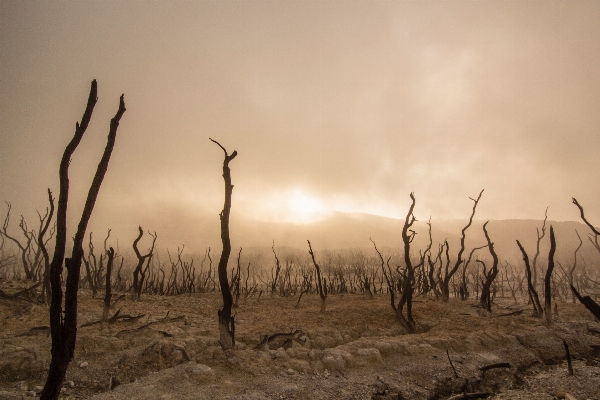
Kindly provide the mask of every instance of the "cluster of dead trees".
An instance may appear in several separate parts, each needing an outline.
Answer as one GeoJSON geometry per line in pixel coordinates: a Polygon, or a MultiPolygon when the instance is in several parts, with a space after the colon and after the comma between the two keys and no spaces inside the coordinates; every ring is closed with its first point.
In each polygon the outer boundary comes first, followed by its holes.
{"type": "MultiPolygon", "coordinates": [[[[91,231],[85,253],[83,246],[87,227],[114,148],[119,121],[125,112],[124,99],[121,95],[117,113],[111,121],[107,143],[91,185],[73,241],[72,255],[66,258],[68,196],[70,183],[68,175],[71,158],[88,127],[97,99],[97,85],[94,79],[81,122],[76,124],[75,134],[66,147],[59,168],[60,187],[55,222],[52,222],[55,210],[54,197],[48,189],[48,207],[43,215],[38,213],[39,225],[37,230],[29,228],[22,215],[19,224],[19,235],[9,231],[11,204],[7,203],[8,208],[0,234],[0,274],[6,275],[10,269],[14,278],[26,278],[42,286],[40,301],[49,303],[52,356],[46,383],[41,394],[41,399],[56,399],[74,352],[77,333],[77,294],[80,287],[88,288],[94,297],[104,289],[103,321],[109,320],[109,310],[113,304],[113,292],[129,292],[133,300],[139,300],[142,294],[175,295],[199,293],[220,290],[224,303],[218,311],[219,341],[224,351],[235,346],[235,318],[231,309],[238,307],[240,297],[260,296],[264,290],[275,296],[298,296],[297,308],[304,293],[317,293],[321,299],[320,313],[326,312],[327,295],[363,294],[372,299],[376,293],[389,295],[391,307],[401,325],[409,332],[419,331],[419,325],[413,314],[412,307],[415,296],[427,296],[447,303],[452,295],[466,301],[474,291],[483,310],[491,314],[493,301],[498,292],[503,296],[505,289],[515,300],[526,291],[534,316],[544,317],[547,323],[552,323],[552,302],[558,295],[567,298],[569,292],[600,320],[600,307],[590,296],[582,295],[579,290],[599,290],[598,271],[576,266],[581,242],[575,251],[573,265],[565,268],[559,264],[563,276],[556,278],[555,269],[556,239],[552,225],[549,230],[550,247],[543,282],[544,306],[537,291],[539,246],[546,233],[546,219],[537,234],[536,252],[531,263],[527,252],[520,242],[515,241],[523,257],[522,273],[507,262],[501,264],[485,222],[482,227],[486,242],[469,250],[467,258],[465,245],[483,190],[474,200],[469,220],[461,232],[460,246],[453,260],[447,239],[434,250],[429,219],[429,242],[425,249],[413,249],[416,199],[413,192],[401,233],[402,249],[400,254],[384,255],[371,239],[376,256],[367,256],[360,251],[349,255],[324,252],[316,255],[308,239],[308,256],[286,256],[282,264],[273,245],[274,266],[269,273],[248,264],[242,269],[242,248],[238,253],[235,268],[228,269],[232,249],[229,232],[229,225],[233,188],[230,165],[237,155],[236,151],[229,153],[219,142],[209,139],[223,151],[224,206],[220,214],[222,251],[215,269],[209,247],[198,269],[192,259],[182,257],[183,246],[173,256],[168,252],[168,264],[161,262],[156,247],[157,233],[147,232],[153,241],[144,255],[138,246],[145,233],[141,226],[132,246],[137,260],[124,271],[125,257],[107,245],[111,231],[104,240],[102,252],[96,252],[91,231]],[[51,259],[47,246],[53,237],[56,241],[51,259]],[[80,274],[82,263],[85,267],[85,275],[80,274]],[[490,256],[482,257],[486,248],[490,256]]],[[[599,232],[586,218],[583,207],[573,198],[573,204],[579,209],[581,218],[592,232],[588,238],[600,255],[599,232]]]]}

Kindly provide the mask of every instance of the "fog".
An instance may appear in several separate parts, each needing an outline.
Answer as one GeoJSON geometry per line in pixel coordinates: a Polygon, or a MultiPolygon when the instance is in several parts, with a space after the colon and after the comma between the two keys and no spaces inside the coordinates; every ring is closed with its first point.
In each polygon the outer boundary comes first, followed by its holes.
{"type": "Polygon", "coordinates": [[[32,226],[46,206],[47,187],[58,197],[58,167],[61,155],[82,115],[92,79],[98,79],[99,99],[88,131],[71,161],[69,219],[73,231],[108,133],[109,121],[117,110],[119,96],[124,92],[127,111],[122,118],[113,155],[89,228],[101,237],[110,227],[122,243],[133,240],[139,224],[171,242],[200,247],[211,238],[218,242],[218,217],[223,201],[222,152],[208,137],[239,153],[231,165],[234,188],[232,221],[258,227],[265,222],[319,225],[335,212],[364,213],[397,218],[405,217],[413,191],[417,199],[415,214],[419,220],[468,218],[474,197],[485,187],[477,215],[479,219],[543,219],[546,206],[551,220],[580,221],[571,197],[577,197],[592,221],[600,221],[600,198],[596,157],[599,146],[600,60],[599,2],[402,2],[267,2],[107,2],[3,1],[0,7],[0,200],[13,204],[13,228],[22,213],[32,226]]]}

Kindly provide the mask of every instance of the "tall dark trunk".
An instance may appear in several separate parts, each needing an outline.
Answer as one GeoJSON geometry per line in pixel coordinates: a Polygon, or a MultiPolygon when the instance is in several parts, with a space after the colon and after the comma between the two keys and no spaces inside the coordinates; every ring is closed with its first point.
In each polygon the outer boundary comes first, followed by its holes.
{"type": "Polygon", "coordinates": [[[107,144],[90,188],[74,240],[72,257],[64,260],[67,271],[64,317],[62,310],[62,299],[61,276],[66,244],[67,230],[66,222],[69,186],[68,169],[72,155],[79,144],[88,125],[97,99],[97,85],[95,79],[91,85],[87,106],[82,119],[81,124],[77,123],[74,137],[67,146],[62,158],[59,171],[60,187],[57,214],[57,232],[54,255],[50,268],[50,280],[52,294],[50,308],[50,323],[52,343],[51,352],[52,357],[46,382],[41,394],[41,399],[57,399],[69,364],[73,357],[75,347],[77,328],[77,295],[83,251],[82,243],[102,182],[106,172],[115,141],[117,129],[121,118],[125,111],[124,99],[121,95],[119,108],[116,115],[111,121],[107,144]]]}
{"type": "Polygon", "coordinates": [[[548,266],[545,277],[544,284],[545,292],[544,290],[545,302],[545,317],[547,323],[552,323],[551,294],[551,278],[554,267],[554,256],[556,248],[555,236],[552,225],[550,227],[550,248],[548,262],[548,266]]]}
{"type": "Polygon", "coordinates": [[[233,300],[227,274],[227,270],[228,262],[231,251],[231,246],[229,232],[229,223],[233,186],[231,182],[231,177],[229,163],[238,155],[235,149],[230,156],[222,145],[213,139],[209,139],[215,143],[223,150],[225,155],[223,165],[223,175],[225,186],[225,197],[223,210],[220,214],[221,229],[222,251],[218,266],[218,273],[220,286],[223,299],[223,308],[218,311],[220,338],[219,342],[224,350],[231,349],[235,344],[235,329],[234,318],[231,314],[233,304],[233,300]]]}
{"type": "Polygon", "coordinates": [[[486,311],[491,312],[491,295],[490,290],[491,286],[499,271],[498,268],[498,258],[496,253],[494,249],[494,245],[491,241],[486,228],[488,221],[483,226],[483,230],[488,244],[488,248],[492,256],[493,262],[490,272],[486,273],[485,269],[485,265],[482,261],[478,261],[484,265],[483,274],[486,280],[483,282],[480,303],[483,309],[488,310],[486,311]]]}
{"type": "Polygon", "coordinates": [[[533,314],[534,317],[541,317],[543,314],[543,310],[540,303],[538,294],[533,284],[532,277],[532,272],[529,260],[527,253],[519,241],[520,240],[516,240],[517,244],[522,254],[526,269],[526,273],[528,290],[529,296],[534,309],[533,314]]]}

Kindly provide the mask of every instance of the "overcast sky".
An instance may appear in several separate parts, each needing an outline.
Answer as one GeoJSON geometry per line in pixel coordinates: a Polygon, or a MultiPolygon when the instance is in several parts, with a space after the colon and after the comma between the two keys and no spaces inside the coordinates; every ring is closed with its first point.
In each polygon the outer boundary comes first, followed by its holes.
{"type": "Polygon", "coordinates": [[[406,215],[410,192],[416,193],[418,218],[468,218],[474,197],[485,187],[478,214],[479,219],[543,218],[545,207],[551,220],[579,220],[577,209],[570,202],[574,195],[600,225],[600,71],[600,2],[434,1],[423,2],[281,1],[160,1],[111,2],[101,1],[1,1],[0,6],[0,200],[13,203],[13,213],[37,220],[35,209],[44,210],[48,186],[58,197],[58,167],[61,155],[83,113],[92,79],[98,79],[98,101],[90,127],[71,161],[71,216],[80,212],[122,92],[128,109],[121,120],[115,150],[95,208],[94,221],[102,230],[114,221],[131,224],[133,232],[151,216],[155,219],[218,214],[222,207],[223,187],[221,172],[223,153],[209,138],[240,154],[232,163],[234,212],[262,220],[306,222],[329,210],[362,212],[395,217],[406,215]]]}

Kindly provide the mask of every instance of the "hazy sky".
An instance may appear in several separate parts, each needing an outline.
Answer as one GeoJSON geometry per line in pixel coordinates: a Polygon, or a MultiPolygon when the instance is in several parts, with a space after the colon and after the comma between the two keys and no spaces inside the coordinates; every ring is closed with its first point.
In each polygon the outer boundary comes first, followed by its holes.
{"type": "Polygon", "coordinates": [[[201,215],[217,216],[223,204],[222,151],[207,138],[212,137],[239,156],[232,162],[234,212],[258,219],[304,222],[327,210],[364,212],[397,217],[406,215],[410,192],[416,193],[418,218],[466,218],[480,189],[486,188],[478,212],[479,219],[542,218],[547,206],[551,220],[579,220],[570,197],[576,196],[594,221],[600,224],[600,177],[597,163],[600,146],[600,1],[541,2],[494,1],[380,1],[184,1],[1,1],[0,6],[0,200],[12,202],[14,215],[27,214],[34,225],[35,209],[44,210],[48,186],[58,195],[58,167],[61,155],[83,113],[92,78],[98,80],[99,98],[90,127],[71,162],[71,216],[80,212],[122,92],[128,109],[121,121],[115,149],[92,220],[102,231],[114,221],[130,224],[135,235],[138,224],[173,218],[174,224],[201,215]]]}

